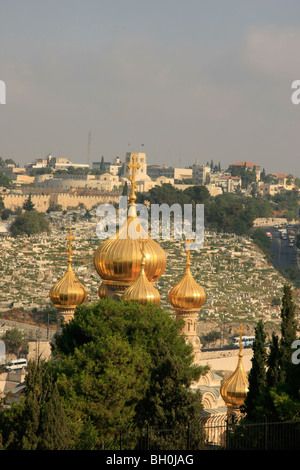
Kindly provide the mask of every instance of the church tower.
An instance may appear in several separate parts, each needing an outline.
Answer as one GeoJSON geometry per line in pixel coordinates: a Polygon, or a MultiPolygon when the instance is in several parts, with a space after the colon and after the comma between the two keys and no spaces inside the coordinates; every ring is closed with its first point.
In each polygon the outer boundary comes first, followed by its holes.
{"type": "Polygon", "coordinates": [[[241,323],[238,333],[240,334],[239,345],[238,361],[237,366],[233,374],[228,378],[222,382],[221,388],[220,392],[223,399],[227,406],[227,411],[228,417],[236,419],[240,419],[241,415],[240,407],[243,405],[248,391],[249,385],[247,373],[245,372],[242,361],[243,354],[242,353],[243,346],[242,343],[242,336],[243,332],[241,323]]]}
{"type": "Polygon", "coordinates": [[[130,179],[131,174],[130,169],[132,164],[137,164],[136,168],[135,177],[135,181],[144,180],[147,178],[147,173],[146,154],[144,153],[139,152],[137,153],[127,152],[125,157],[124,172],[124,177],[128,179],[130,179]]]}
{"type": "Polygon", "coordinates": [[[69,235],[65,238],[69,240],[68,251],[69,251],[68,262],[68,268],[62,279],[57,282],[50,290],[49,295],[52,302],[59,312],[58,325],[58,331],[61,330],[62,325],[71,321],[74,315],[75,308],[86,301],[87,297],[87,292],[85,287],[76,277],[73,271],[72,264],[72,242],[75,238],[72,234],[72,230],[70,230],[69,235]]]}
{"type": "Polygon", "coordinates": [[[144,251],[145,257],[143,271],[150,282],[154,285],[164,272],[166,265],[166,255],[164,251],[157,242],[151,239],[143,228],[137,216],[136,204],[136,171],[139,167],[134,153],[128,167],[131,171],[131,192],[129,196],[129,207],[126,222],[117,232],[115,236],[101,242],[94,254],[94,267],[102,281],[98,291],[99,298],[110,297],[120,299],[128,287],[132,285],[139,275],[141,268],[141,260],[140,239],[144,239],[144,251]]]}
{"type": "Polygon", "coordinates": [[[187,241],[187,246],[186,250],[187,254],[186,268],[182,279],[174,286],[173,286],[169,292],[169,300],[176,313],[176,320],[183,319],[184,321],[183,333],[189,343],[193,346],[195,362],[199,359],[201,345],[197,332],[197,327],[198,313],[206,300],[206,295],[204,289],[196,283],[191,273],[190,252],[190,246],[191,240],[187,241]]]}

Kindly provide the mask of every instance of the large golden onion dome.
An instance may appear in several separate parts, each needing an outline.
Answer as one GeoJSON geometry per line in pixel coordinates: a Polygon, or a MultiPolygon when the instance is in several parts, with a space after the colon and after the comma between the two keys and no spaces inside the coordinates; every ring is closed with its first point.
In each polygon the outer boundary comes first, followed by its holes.
{"type": "Polygon", "coordinates": [[[62,278],[52,287],[49,293],[50,298],[52,302],[57,309],[61,311],[73,311],[79,305],[85,302],[87,296],[87,292],[85,287],[76,277],[73,271],[72,266],[72,257],[71,240],[74,240],[75,237],[72,236],[72,232],[70,229],[70,235],[66,238],[69,239],[69,248],[68,267],[66,272],[62,278]]]}
{"type": "MultiPolygon", "coordinates": [[[[137,158],[133,154],[132,161],[128,166],[132,168],[131,187],[131,194],[129,198],[130,203],[126,223],[119,229],[114,237],[101,242],[94,254],[94,267],[100,277],[106,286],[115,285],[125,289],[137,279],[140,271],[140,246],[139,239],[145,239],[145,250],[146,258],[144,270],[149,281],[154,283],[160,278],[164,271],[166,266],[166,255],[164,251],[157,242],[151,239],[141,225],[137,215],[135,203],[136,199],[135,190],[136,186],[135,181],[135,170],[140,165],[135,163],[137,158]]],[[[104,294],[103,287],[100,294],[104,294]]]]}
{"type": "Polygon", "coordinates": [[[202,307],[206,300],[206,295],[204,290],[201,286],[197,284],[193,277],[191,273],[190,266],[190,251],[191,250],[187,249],[187,259],[185,272],[181,280],[174,286],[173,286],[169,292],[169,300],[175,310],[198,310],[202,307]]]}
{"type": "Polygon", "coordinates": [[[137,278],[132,285],[127,288],[124,293],[123,298],[124,300],[135,301],[143,305],[150,303],[156,305],[160,305],[160,295],[158,291],[148,279],[145,273],[145,264],[147,256],[144,251],[144,246],[145,242],[143,240],[142,245],[142,261],[140,267],[140,272],[137,278]]]}
{"type": "Polygon", "coordinates": [[[234,372],[230,377],[223,381],[221,387],[220,392],[223,399],[227,406],[235,408],[238,408],[243,405],[249,388],[248,376],[244,369],[242,361],[243,354],[242,353],[242,348],[243,348],[241,339],[242,329],[240,327],[240,347],[238,355],[238,363],[236,368],[234,372]]]}

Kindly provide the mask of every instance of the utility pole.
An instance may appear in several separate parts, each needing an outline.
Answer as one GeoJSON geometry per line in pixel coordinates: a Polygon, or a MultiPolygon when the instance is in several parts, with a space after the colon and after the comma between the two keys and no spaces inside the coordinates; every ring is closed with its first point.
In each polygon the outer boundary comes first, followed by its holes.
{"type": "Polygon", "coordinates": [[[90,168],[90,155],[91,139],[91,131],[89,131],[88,144],[87,162],[87,163],[89,166],[90,168]]]}

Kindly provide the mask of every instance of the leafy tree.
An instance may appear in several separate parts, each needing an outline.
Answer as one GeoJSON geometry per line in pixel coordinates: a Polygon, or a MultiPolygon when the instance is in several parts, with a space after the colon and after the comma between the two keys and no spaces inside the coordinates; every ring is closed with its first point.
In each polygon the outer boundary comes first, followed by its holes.
{"type": "Polygon", "coordinates": [[[282,373],[280,365],[281,365],[281,353],[279,347],[279,340],[278,336],[273,332],[271,341],[270,342],[270,348],[267,363],[268,368],[267,373],[267,383],[268,387],[272,387],[278,383],[282,382],[282,373]]]}
{"type": "Polygon", "coordinates": [[[98,446],[102,446],[107,434],[116,434],[122,426],[137,426],[141,428],[147,423],[151,426],[172,427],[186,423],[197,416],[202,407],[200,394],[189,389],[190,384],[208,369],[193,366],[192,349],[185,341],[180,332],[182,325],[174,321],[163,309],[149,305],[144,307],[132,302],[121,302],[105,299],[89,306],[84,305],[77,309],[75,317],[72,322],[64,327],[61,335],[57,337],[54,354],[59,360],[57,364],[58,383],[70,407],[68,412],[74,420],[83,424],[88,417],[92,431],[98,434],[98,446]]]}
{"type": "Polygon", "coordinates": [[[1,337],[2,341],[4,341],[6,346],[6,349],[7,353],[12,353],[18,355],[22,350],[26,351],[28,343],[28,338],[26,334],[18,329],[19,328],[9,328],[1,337]]]}
{"type": "Polygon", "coordinates": [[[87,208],[84,215],[84,219],[85,217],[88,221],[89,220],[93,217],[92,216],[89,210],[87,208]]]}
{"type": "Polygon", "coordinates": [[[240,167],[234,165],[230,165],[227,171],[233,176],[239,176],[242,180],[242,188],[247,188],[250,184],[255,182],[256,180],[255,167],[251,168],[252,169],[247,168],[245,163],[245,165],[240,167]]]}
{"type": "Polygon", "coordinates": [[[190,197],[192,201],[193,201],[197,204],[205,204],[208,200],[210,198],[210,194],[208,190],[205,186],[201,185],[193,186],[188,188],[184,190],[184,193],[190,197]]]}
{"type": "Polygon", "coordinates": [[[257,326],[255,340],[253,350],[252,367],[249,376],[249,390],[245,402],[245,410],[247,414],[247,420],[252,421],[260,421],[264,419],[273,420],[294,420],[300,418],[300,397],[299,393],[300,387],[299,365],[292,363],[292,345],[296,337],[295,306],[293,301],[291,287],[285,284],[283,292],[281,315],[281,339],[273,333],[270,344],[270,348],[267,358],[263,344],[265,335],[262,331],[262,327],[259,322],[257,326]],[[256,341],[260,338],[259,342],[256,341]]]}
{"type": "Polygon", "coordinates": [[[171,206],[176,203],[181,205],[191,203],[191,197],[183,191],[177,188],[173,185],[169,183],[165,183],[160,186],[156,186],[150,189],[149,193],[146,195],[142,194],[138,194],[137,202],[142,203],[146,200],[150,200],[148,201],[152,204],[161,204],[165,203],[171,206]]]}
{"type": "Polygon", "coordinates": [[[2,210],[1,215],[1,219],[3,220],[7,220],[12,213],[13,215],[13,211],[11,209],[7,208],[6,208],[2,210]]]}
{"type": "Polygon", "coordinates": [[[221,333],[218,331],[214,331],[216,330],[212,331],[211,331],[202,337],[201,338],[201,342],[205,345],[209,343],[211,343],[221,339],[221,333]]]}
{"type": "Polygon", "coordinates": [[[10,186],[11,186],[12,182],[12,180],[5,174],[1,172],[0,173],[0,186],[6,187],[6,188],[10,186]]]}
{"type": "Polygon", "coordinates": [[[35,210],[29,210],[31,211],[26,211],[22,214],[18,215],[12,224],[10,230],[13,237],[23,236],[25,235],[29,236],[39,234],[45,232],[50,232],[50,227],[48,222],[44,215],[45,214],[40,213],[35,210]]]}
{"type": "Polygon", "coordinates": [[[264,404],[263,400],[266,387],[266,363],[267,357],[265,344],[266,336],[263,323],[260,319],[255,329],[255,340],[253,344],[253,349],[252,366],[249,375],[249,390],[246,397],[244,405],[244,409],[247,415],[247,419],[250,421],[260,421],[264,415],[264,404]]]}
{"type": "Polygon", "coordinates": [[[123,196],[127,196],[128,192],[128,184],[126,180],[125,183],[123,187],[122,194],[123,196]]]}
{"type": "Polygon", "coordinates": [[[100,165],[100,174],[103,174],[105,171],[105,165],[104,158],[102,155],[100,165]]]}
{"type": "Polygon", "coordinates": [[[265,231],[261,229],[256,229],[252,234],[251,238],[252,238],[254,242],[263,252],[266,255],[267,259],[271,261],[272,257],[271,248],[272,243],[271,241],[266,235],[265,231]]]}
{"type": "Polygon", "coordinates": [[[28,369],[28,373],[25,379],[25,399],[18,405],[14,406],[0,415],[0,428],[2,431],[2,445],[5,450],[62,450],[71,449],[73,445],[71,429],[71,424],[65,413],[63,402],[58,392],[58,388],[49,364],[37,365],[33,362],[29,362],[28,369]]]}
{"type": "Polygon", "coordinates": [[[285,379],[288,374],[289,366],[291,362],[291,358],[292,344],[295,340],[297,335],[297,325],[295,317],[295,311],[296,307],[293,300],[291,286],[287,284],[284,285],[282,301],[281,316],[281,335],[280,346],[282,361],[281,366],[285,379]]]}
{"type": "Polygon", "coordinates": [[[23,209],[26,211],[33,211],[34,209],[34,205],[31,199],[31,195],[30,193],[27,199],[24,203],[23,205],[23,209]]]}

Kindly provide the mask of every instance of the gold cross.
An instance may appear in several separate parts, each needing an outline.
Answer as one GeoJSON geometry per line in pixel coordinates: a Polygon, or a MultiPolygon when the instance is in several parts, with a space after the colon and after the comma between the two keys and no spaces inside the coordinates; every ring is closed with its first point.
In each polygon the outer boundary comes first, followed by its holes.
{"type": "Polygon", "coordinates": [[[240,336],[239,341],[240,348],[241,350],[243,346],[242,345],[242,335],[245,334],[245,330],[242,329],[242,323],[240,323],[240,327],[238,331],[237,332],[239,335],[240,336]]]}
{"type": "Polygon", "coordinates": [[[72,230],[69,231],[69,236],[66,237],[67,240],[69,240],[68,248],[69,252],[69,262],[71,262],[72,258],[72,253],[73,255],[72,248],[72,241],[76,239],[74,238],[76,237],[72,236],[72,230]]]}
{"type": "Polygon", "coordinates": [[[135,175],[136,169],[138,169],[142,166],[138,163],[136,163],[136,156],[134,153],[132,156],[132,163],[130,163],[126,166],[130,169],[132,169],[132,174],[129,178],[131,182],[131,194],[129,200],[130,198],[131,203],[134,203],[136,199],[135,190],[137,187],[135,180],[135,175]]]}
{"type": "Polygon", "coordinates": [[[145,265],[146,258],[145,249],[145,239],[143,239],[139,238],[140,248],[142,256],[142,260],[141,265],[143,268],[145,265]]]}
{"type": "Polygon", "coordinates": [[[190,265],[190,256],[191,258],[190,251],[190,246],[192,242],[192,241],[189,236],[188,239],[186,241],[186,245],[187,259],[187,263],[185,264],[190,265]]]}

